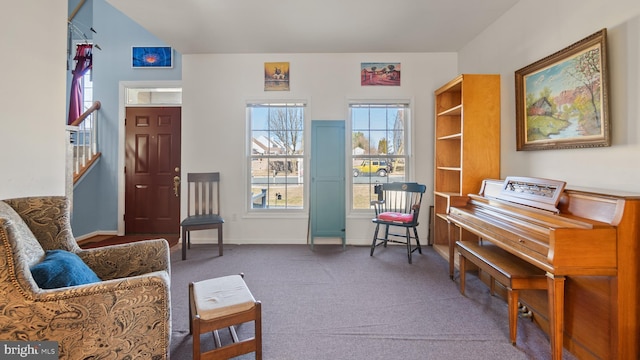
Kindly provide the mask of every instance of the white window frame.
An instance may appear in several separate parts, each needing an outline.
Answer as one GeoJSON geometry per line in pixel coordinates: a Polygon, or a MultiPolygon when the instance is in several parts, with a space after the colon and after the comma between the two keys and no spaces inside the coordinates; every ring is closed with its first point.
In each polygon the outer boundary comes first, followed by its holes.
{"type": "MultiPolygon", "coordinates": [[[[308,102],[300,100],[257,100],[247,101],[245,106],[246,110],[247,141],[247,161],[246,165],[247,173],[247,196],[246,201],[248,214],[267,214],[283,213],[292,214],[297,213],[301,214],[306,213],[308,204],[308,198],[307,194],[308,180],[304,176],[308,170],[304,168],[308,162],[307,133],[308,102]],[[302,133],[300,136],[301,147],[296,150],[302,153],[297,155],[268,154],[268,150],[262,155],[254,154],[254,145],[253,136],[254,130],[252,122],[251,113],[252,108],[265,107],[282,107],[283,105],[301,107],[303,110],[302,123],[302,133]],[[291,159],[299,159],[297,174],[292,176],[296,177],[296,182],[292,185],[300,185],[300,189],[302,198],[302,206],[296,207],[287,204],[284,208],[276,204],[272,208],[267,199],[265,208],[254,207],[252,199],[253,195],[257,195],[259,191],[252,191],[255,184],[252,163],[253,159],[263,158],[267,163],[270,159],[283,158],[291,159]]],[[[268,185],[267,196],[274,197],[276,190],[273,195],[268,185]]],[[[290,179],[288,179],[284,186],[287,187],[290,179]]],[[[285,172],[285,176],[292,177],[285,172]]],[[[274,179],[278,174],[274,174],[274,179]]],[[[273,184],[268,182],[267,185],[273,184]]]]}
{"type": "MultiPolygon", "coordinates": [[[[364,208],[354,208],[354,184],[358,181],[354,179],[352,166],[356,161],[356,159],[377,159],[382,156],[376,154],[358,155],[354,154],[353,134],[354,128],[352,108],[370,106],[376,107],[389,106],[396,107],[401,106],[405,109],[404,126],[404,155],[386,155],[382,157],[386,158],[395,159],[400,158],[404,159],[404,177],[396,181],[411,181],[413,172],[411,160],[413,156],[412,136],[413,110],[412,101],[407,99],[388,99],[370,100],[348,100],[348,117],[347,122],[348,130],[347,139],[348,143],[347,166],[347,173],[349,188],[346,190],[349,195],[349,210],[351,214],[360,214],[369,216],[371,211],[370,207],[364,208]]],[[[368,174],[373,188],[373,184],[394,181],[392,172],[390,179],[389,175],[381,178],[373,174],[368,174]]]]}

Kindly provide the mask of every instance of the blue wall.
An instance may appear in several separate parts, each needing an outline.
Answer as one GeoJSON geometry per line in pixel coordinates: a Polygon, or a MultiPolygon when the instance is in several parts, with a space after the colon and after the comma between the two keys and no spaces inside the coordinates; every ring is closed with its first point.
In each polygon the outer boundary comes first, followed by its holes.
{"type": "MultiPolygon", "coordinates": [[[[118,154],[125,149],[118,149],[118,124],[125,119],[119,119],[119,81],[158,81],[181,80],[182,72],[181,54],[174,52],[173,69],[131,69],[131,46],[171,46],[160,40],[103,0],[93,0],[93,26],[97,33],[93,35],[94,43],[99,45],[103,50],[94,49],[93,66],[94,98],[102,103],[99,118],[99,145],[102,156],[95,168],[84,177],[74,190],[74,208],[72,220],[72,226],[75,237],[95,232],[116,231],[118,223],[117,215],[118,197],[118,172],[124,169],[118,169],[118,154]]],[[[74,10],[70,2],[70,11],[74,10]]]]}
{"type": "MultiPolygon", "coordinates": [[[[92,39],[93,33],[89,30],[92,26],[93,8],[93,1],[91,0],[85,2],[83,6],[78,11],[74,17],[72,22],[78,30],[70,32],[73,40],[70,49],[66,49],[70,52],[67,59],[67,64],[68,68],[67,75],[66,110],[67,115],[68,113],[68,109],[70,90],[72,75],[71,71],[74,69],[75,65],[73,58],[75,55],[75,49],[73,42],[78,41],[85,41],[84,37],[80,34],[77,31],[81,31],[88,39],[92,39]]],[[[80,2],[80,0],[68,0],[68,16],[70,17],[72,12],[73,12],[80,2]]],[[[66,126],[67,123],[67,118],[66,117],[62,120],[66,126]]]]}

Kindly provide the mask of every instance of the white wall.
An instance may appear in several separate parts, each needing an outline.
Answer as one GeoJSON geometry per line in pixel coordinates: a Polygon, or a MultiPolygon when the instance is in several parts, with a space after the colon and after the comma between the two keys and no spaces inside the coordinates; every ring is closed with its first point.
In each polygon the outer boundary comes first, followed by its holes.
{"type": "MultiPolygon", "coordinates": [[[[224,237],[226,243],[305,243],[307,234],[307,217],[305,213],[298,216],[283,215],[263,216],[247,215],[245,203],[248,189],[247,174],[245,105],[248,100],[265,100],[288,99],[308,101],[308,120],[346,120],[348,101],[354,99],[411,99],[413,106],[413,149],[415,168],[414,179],[429,186],[423,204],[432,204],[433,144],[433,91],[457,75],[457,57],[455,53],[433,54],[396,53],[392,54],[277,54],[183,55],[182,173],[204,171],[217,171],[221,172],[222,212],[226,220],[224,237]],[[401,87],[360,87],[360,62],[400,62],[402,74],[401,87]],[[282,92],[264,91],[264,62],[289,61],[291,74],[290,91],[282,92]]],[[[347,243],[352,244],[369,244],[373,233],[370,215],[347,215],[347,243]]],[[[421,216],[420,234],[426,244],[428,206],[421,216]]],[[[194,241],[214,238],[213,233],[193,232],[194,241]]],[[[186,213],[186,190],[183,189],[182,213],[186,213]]],[[[321,244],[323,239],[316,239],[316,243],[321,244]]]]}
{"type": "Polygon", "coordinates": [[[459,52],[459,71],[463,73],[484,72],[502,74],[502,108],[501,177],[512,175],[544,177],[566,181],[568,186],[620,190],[640,192],[640,83],[640,2],[636,0],[562,0],[543,0],[539,1],[521,1],[459,52]],[[516,151],[515,124],[515,87],[514,72],[598,31],[607,27],[610,109],[610,116],[612,132],[612,147],[602,148],[531,151],[516,151]]]}
{"type": "Polygon", "coordinates": [[[36,195],[63,195],[65,191],[65,132],[66,116],[65,112],[66,86],[66,36],[67,0],[38,1],[37,6],[27,1],[9,1],[0,3],[0,48],[4,49],[0,71],[0,98],[2,102],[0,109],[0,151],[2,155],[2,169],[0,179],[0,199],[36,195]]]}

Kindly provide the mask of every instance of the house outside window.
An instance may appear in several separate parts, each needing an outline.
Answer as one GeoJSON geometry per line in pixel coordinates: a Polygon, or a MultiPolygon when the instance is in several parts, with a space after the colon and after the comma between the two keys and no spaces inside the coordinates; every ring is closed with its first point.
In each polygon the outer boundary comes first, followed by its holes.
{"type": "Polygon", "coordinates": [[[376,184],[398,181],[402,182],[408,181],[410,148],[408,142],[410,119],[410,108],[408,102],[393,102],[383,103],[359,102],[349,104],[349,112],[351,131],[352,196],[351,200],[352,210],[370,210],[370,200],[378,199],[372,190],[376,184]]]}
{"type": "Polygon", "coordinates": [[[250,185],[249,198],[249,208],[258,211],[281,210],[303,210],[305,206],[304,195],[304,140],[305,104],[300,102],[273,102],[269,103],[247,103],[247,116],[250,129],[249,134],[250,153],[249,158],[249,181],[250,185]]]}

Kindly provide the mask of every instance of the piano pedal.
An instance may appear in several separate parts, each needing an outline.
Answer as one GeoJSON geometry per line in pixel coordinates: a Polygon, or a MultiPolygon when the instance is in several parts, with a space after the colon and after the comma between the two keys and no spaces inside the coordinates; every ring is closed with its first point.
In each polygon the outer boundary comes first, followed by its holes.
{"type": "Polygon", "coordinates": [[[523,305],[520,303],[518,303],[518,307],[519,317],[523,318],[527,318],[531,319],[532,322],[533,320],[533,315],[532,311],[528,309],[525,305],[523,305]]]}

